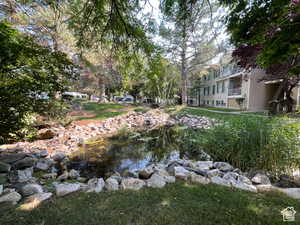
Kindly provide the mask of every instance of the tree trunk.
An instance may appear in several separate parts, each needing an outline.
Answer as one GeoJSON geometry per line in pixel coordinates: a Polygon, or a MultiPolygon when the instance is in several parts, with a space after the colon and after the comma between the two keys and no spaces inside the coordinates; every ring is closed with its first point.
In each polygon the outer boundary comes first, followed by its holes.
{"type": "Polygon", "coordinates": [[[187,104],[187,60],[186,56],[187,48],[187,34],[186,25],[186,21],[185,19],[183,23],[182,39],[182,43],[181,62],[181,90],[182,104],[185,105],[187,104]]]}

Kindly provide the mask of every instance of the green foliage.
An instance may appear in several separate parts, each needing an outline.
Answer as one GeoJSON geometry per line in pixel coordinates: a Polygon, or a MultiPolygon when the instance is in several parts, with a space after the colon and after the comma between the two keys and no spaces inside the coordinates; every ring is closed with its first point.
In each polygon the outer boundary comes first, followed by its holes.
{"type": "MultiPolygon", "coordinates": [[[[252,1],[238,0],[220,0],[220,2],[230,7],[230,12],[227,18],[228,29],[230,32],[232,37],[232,41],[238,48],[242,45],[249,46],[253,45],[258,45],[262,48],[258,56],[254,56],[254,58],[259,65],[270,70],[275,76],[279,74],[281,69],[285,74],[289,73],[289,75],[299,76],[300,70],[299,54],[300,36],[300,28],[299,24],[300,14],[299,15],[300,7],[299,1],[295,0],[274,0],[268,1],[256,0],[252,1]]],[[[249,57],[250,51],[243,53],[243,57],[249,57]]]]}
{"type": "Polygon", "coordinates": [[[281,120],[259,117],[239,116],[241,117],[233,117],[225,121],[221,120],[211,129],[203,131],[194,131],[188,130],[183,134],[185,142],[183,143],[186,150],[195,151],[203,150],[213,156],[214,160],[221,161],[225,161],[229,162],[236,167],[246,171],[250,169],[262,169],[271,172],[275,175],[279,175],[283,173],[289,173],[291,169],[300,167],[300,142],[299,138],[300,124],[295,122],[291,124],[281,120]]]}
{"type": "Polygon", "coordinates": [[[76,77],[75,67],[67,58],[65,54],[48,49],[37,44],[30,38],[22,35],[8,24],[4,22],[0,22],[0,103],[1,107],[0,116],[0,130],[1,142],[8,139],[13,133],[26,125],[24,119],[26,115],[36,112],[44,112],[42,107],[48,100],[42,99],[40,95],[47,94],[50,100],[54,98],[55,94],[66,90],[70,80],[76,77]]]}

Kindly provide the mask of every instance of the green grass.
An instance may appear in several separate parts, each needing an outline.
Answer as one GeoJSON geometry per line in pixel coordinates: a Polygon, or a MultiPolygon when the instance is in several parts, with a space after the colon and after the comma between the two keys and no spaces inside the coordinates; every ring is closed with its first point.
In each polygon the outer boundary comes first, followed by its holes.
{"type": "MultiPolygon", "coordinates": [[[[215,185],[191,185],[180,183],[167,185],[164,189],[157,189],[145,188],[139,191],[127,191],[92,193],[81,193],[75,194],[61,198],[53,199],[45,203],[30,211],[26,211],[20,207],[12,206],[3,210],[3,204],[0,208],[0,224],[7,225],[35,225],[39,224],[56,225],[166,225],[234,225],[270,225],[283,224],[280,211],[288,206],[293,206],[298,213],[300,209],[300,201],[291,199],[279,193],[273,193],[257,194],[215,185]]],[[[299,212],[296,216],[296,220],[300,221],[299,212]]],[[[296,222],[292,224],[300,224],[296,222]]]]}
{"type": "Polygon", "coordinates": [[[235,109],[226,108],[212,107],[199,107],[199,109],[205,109],[214,111],[229,112],[234,112],[241,111],[243,110],[235,109]]]}
{"type": "Polygon", "coordinates": [[[124,105],[111,103],[94,103],[91,102],[83,104],[83,109],[94,114],[94,116],[90,117],[81,117],[76,120],[100,120],[105,119],[111,117],[117,116],[128,112],[127,108],[129,108],[124,105]]]}
{"type": "Polygon", "coordinates": [[[79,120],[100,120],[124,114],[132,110],[136,112],[142,112],[142,113],[146,112],[150,109],[149,108],[138,106],[131,106],[113,103],[104,103],[86,102],[88,103],[83,103],[83,110],[84,110],[93,114],[93,116],[80,117],[76,119],[79,120]]]}

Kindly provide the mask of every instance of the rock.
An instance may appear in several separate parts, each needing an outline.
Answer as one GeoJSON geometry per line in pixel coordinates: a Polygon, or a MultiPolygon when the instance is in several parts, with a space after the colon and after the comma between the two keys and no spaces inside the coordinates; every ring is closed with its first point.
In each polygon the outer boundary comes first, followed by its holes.
{"type": "Polygon", "coordinates": [[[0,197],[2,195],[3,191],[3,185],[0,185],[0,197]]]}
{"type": "Polygon", "coordinates": [[[257,173],[251,180],[253,183],[258,184],[266,184],[264,185],[268,184],[272,184],[271,183],[267,175],[261,173],[257,173]]]}
{"type": "Polygon", "coordinates": [[[48,161],[43,160],[39,160],[36,165],[35,168],[38,170],[47,171],[49,168],[50,167],[48,163],[46,162],[48,161]]]}
{"type": "Polygon", "coordinates": [[[192,173],[190,176],[190,181],[193,183],[207,184],[210,183],[210,180],[207,178],[200,175],[199,175],[192,173]]]}
{"type": "Polygon", "coordinates": [[[232,183],[232,186],[236,188],[244,190],[253,192],[257,192],[257,188],[253,185],[250,185],[245,183],[239,182],[234,182],[236,183],[232,183]]]}
{"type": "Polygon", "coordinates": [[[57,177],[57,173],[46,173],[48,174],[44,174],[43,173],[42,178],[47,179],[55,179],[57,177]]]}
{"type": "Polygon", "coordinates": [[[11,164],[26,157],[26,154],[22,153],[4,153],[0,154],[0,161],[6,163],[11,164]]]}
{"type": "Polygon", "coordinates": [[[225,162],[216,162],[213,164],[213,168],[214,167],[224,172],[232,171],[233,169],[233,167],[229,164],[225,162]]]}
{"type": "Polygon", "coordinates": [[[146,169],[141,170],[138,172],[140,177],[144,179],[148,179],[154,172],[153,165],[151,165],[145,168],[146,169]]]}
{"type": "Polygon", "coordinates": [[[43,150],[45,151],[41,151],[36,154],[37,156],[37,157],[41,158],[45,158],[49,155],[48,154],[47,150],[43,150]]]}
{"type": "Polygon", "coordinates": [[[53,194],[49,192],[50,193],[38,193],[30,196],[26,198],[25,202],[28,203],[34,202],[39,204],[44,201],[52,197],[53,194]]]}
{"type": "Polygon", "coordinates": [[[9,179],[11,183],[21,183],[26,182],[32,179],[33,168],[31,167],[32,168],[28,168],[24,170],[22,170],[12,171],[14,172],[10,174],[9,179]]]}
{"type": "Polygon", "coordinates": [[[187,170],[183,167],[179,166],[175,166],[177,167],[174,167],[174,174],[176,178],[180,179],[187,180],[187,179],[191,172],[187,170]]]}
{"type": "Polygon", "coordinates": [[[178,166],[179,166],[181,165],[177,162],[174,162],[170,163],[166,169],[169,174],[173,176],[174,176],[175,172],[174,168],[178,166]]]}
{"type": "Polygon", "coordinates": [[[242,175],[239,175],[238,180],[240,182],[245,183],[251,185],[252,185],[252,184],[251,180],[247,177],[242,175]]]}
{"type": "Polygon", "coordinates": [[[121,188],[125,190],[127,189],[134,190],[138,190],[142,188],[144,185],[145,187],[145,182],[142,180],[135,178],[124,178],[126,179],[122,179],[121,184],[121,188]]]}
{"type": "Polygon", "coordinates": [[[55,132],[49,129],[42,129],[37,132],[37,136],[36,139],[41,140],[51,139],[52,138],[56,136],[55,132]]]}
{"type": "Polygon", "coordinates": [[[298,199],[299,201],[300,197],[300,188],[277,188],[277,190],[284,193],[290,197],[294,199],[298,199]]]}
{"type": "Polygon", "coordinates": [[[55,161],[62,161],[65,157],[66,159],[66,154],[64,153],[56,153],[53,157],[52,155],[52,159],[55,161]]]}
{"type": "Polygon", "coordinates": [[[211,178],[211,182],[215,184],[226,186],[230,187],[231,186],[231,182],[218,176],[214,176],[211,178]]]}
{"type": "Polygon", "coordinates": [[[273,191],[278,189],[279,188],[272,186],[274,185],[268,184],[266,185],[255,185],[256,189],[260,192],[269,191],[273,191]]]}
{"type": "Polygon", "coordinates": [[[207,176],[210,178],[214,176],[221,176],[223,173],[218,169],[214,169],[207,171],[207,176]]]}
{"type": "Polygon", "coordinates": [[[35,184],[28,184],[24,185],[21,189],[21,192],[23,196],[27,196],[39,193],[43,193],[43,189],[41,185],[35,184]]]}
{"type": "Polygon", "coordinates": [[[64,183],[60,184],[56,184],[55,186],[56,190],[56,195],[59,196],[64,196],[71,193],[78,191],[80,188],[80,184],[76,183],[64,183]]]}
{"type": "Polygon", "coordinates": [[[36,163],[37,159],[31,157],[28,157],[24,158],[18,161],[13,164],[13,167],[17,169],[24,169],[29,167],[33,167],[36,163]]]}
{"type": "Polygon", "coordinates": [[[239,174],[232,172],[226,172],[228,173],[224,174],[223,179],[230,181],[231,184],[236,183],[238,179],[239,175],[239,174]]]}
{"type": "Polygon", "coordinates": [[[164,177],[161,176],[157,174],[153,174],[150,179],[147,180],[146,183],[148,187],[159,188],[161,188],[165,186],[166,185],[166,181],[165,181],[164,177]]]}
{"type": "Polygon", "coordinates": [[[57,179],[59,181],[63,181],[68,179],[69,178],[69,174],[66,170],[64,173],[60,175],[57,179]]]}
{"type": "Polygon", "coordinates": [[[74,179],[80,177],[80,173],[76,170],[72,169],[73,170],[70,170],[69,174],[69,178],[74,179]]]}
{"type": "Polygon", "coordinates": [[[94,179],[90,179],[87,184],[88,184],[88,192],[95,192],[97,193],[102,191],[105,185],[105,183],[103,179],[104,178],[92,178],[94,179]]]}
{"type": "Polygon", "coordinates": [[[10,171],[11,170],[11,166],[9,164],[2,162],[0,162],[0,173],[6,173],[10,171]]]}
{"type": "Polygon", "coordinates": [[[21,196],[19,193],[15,192],[9,192],[11,193],[4,194],[4,195],[0,197],[0,203],[5,202],[9,202],[13,204],[15,204],[19,201],[20,201],[22,197],[21,196]]]}
{"type": "Polygon", "coordinates": [[[110,177],[111,178],[108,178],[105,182],[105,189],[109,191],[114,191],[119,189],[119,184],[118,180],[115,179],[110,177]]]}
{"type": "Polygon", "coordinates": [[[212,168],[213,166],[213,162],[211,161],[198,161],[194,164],[195,166],[195,168],[202,170],[208,170],[212,168]]]}

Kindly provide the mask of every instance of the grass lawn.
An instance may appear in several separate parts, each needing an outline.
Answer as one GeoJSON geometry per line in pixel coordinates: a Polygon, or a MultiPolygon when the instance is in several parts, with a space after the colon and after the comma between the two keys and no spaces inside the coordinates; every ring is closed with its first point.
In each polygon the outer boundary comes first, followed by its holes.
{"type": "MultiPolygon", "coordinates": [[[[192,185],[180,183],[168,184],[164,189],[157,189],[145,188],[139,191],[127,191],[92,193],[81,193],[75,194],[61,198],[53,199],[29,211],[24,210],[19,206],[12,206],[4,209],[0,205],[0,225],[38,225],[42,224],[49,225],[142,225],[230,225],[269,225],[284,224],[280,211],[289,206],[293,206],[296,211],[300,212],[300,201],[294,200],[287,197],[282,194],[276,193],[257,194],[215,185],[192,185]]],[[[300,222],[300,217],[296,218],[300,222]]],[[[300,224],[296,222],[291,224],[300,224]]]]}
{"type": "Polygon", "coordinates": [[[234,112],[241,111],[243,110],[234,109],[226,108],[212,107],[199,107],[199,109],[205,109],[214,111],[229,112],[234,112]]]}
{"type": "Polygon", "coordinates": [[[91,115],[87,116],[82,116],[75,119],[78,120],[100,120],[116,116],[127,113],[128,112],[133,110],[136,111],[143,112],[147,111],[147,109],[143,107],[139,107],[127,105],[112,103],[105,103],[85,102],[87,103],[83,103],[83,110],[89,113],[91,115]]]}

